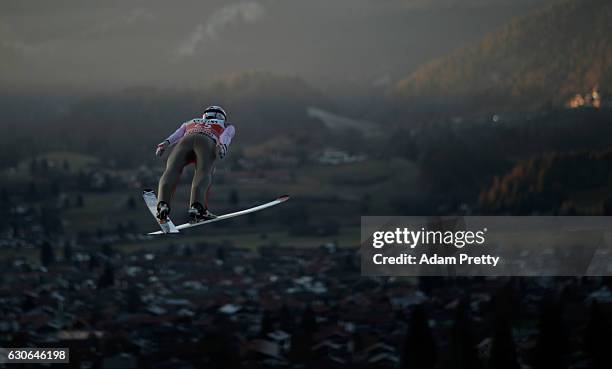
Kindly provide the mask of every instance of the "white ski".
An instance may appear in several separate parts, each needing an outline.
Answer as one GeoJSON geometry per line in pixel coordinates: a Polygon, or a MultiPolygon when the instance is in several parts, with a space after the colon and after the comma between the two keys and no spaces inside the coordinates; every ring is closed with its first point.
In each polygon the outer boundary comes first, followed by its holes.
{"type": "Polygon", "coordinates": [[[144,189],[143,192],[143,198],[149,210],[155,219],[158,223],[162,230],[163,231],[159,231],[159,234],[174,233],[179,233],[179,231],[173,223],[169,217],[166,222],[160,223],[156,215],[157,211],[157,197],[154,191],[150,189],[144,189]]]}
{"type": "MultiPolygon", "coordinates": [[[[286,201],[290,198],[288,195],[284,195],[270,202],[250,208],[243,210],[239,211],[218,216],[217,218],[212,219],[195,223],[187,223],[176,226],[177,231],[193,227],[211,223],[247,214],[255,212],[277,205],[286,201]]],[[[155,235],[162,234],[164,233],[160,231],[147,233],[150,235],[155,235]]]]}

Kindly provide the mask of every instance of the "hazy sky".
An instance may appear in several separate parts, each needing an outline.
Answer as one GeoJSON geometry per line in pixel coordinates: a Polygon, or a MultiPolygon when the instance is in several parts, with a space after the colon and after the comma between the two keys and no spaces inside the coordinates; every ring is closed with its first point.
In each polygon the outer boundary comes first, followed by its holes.
{"type": "Polygon", "coordinates": [[[201,0],[172,1],[160,0],[38,0],[1,0],[0,5],[0,81],[2,90],[24,91],[78,89],[93,90],[141,85],[167,86],[196,85],[216,76],[252,69],[299,75],[314,84],[356,82],[375,85],[387,83],[405,75],[424,62],[477,39],[517,15],[525,14],[535,6],[541,6],[544,0],[201,0]]]}

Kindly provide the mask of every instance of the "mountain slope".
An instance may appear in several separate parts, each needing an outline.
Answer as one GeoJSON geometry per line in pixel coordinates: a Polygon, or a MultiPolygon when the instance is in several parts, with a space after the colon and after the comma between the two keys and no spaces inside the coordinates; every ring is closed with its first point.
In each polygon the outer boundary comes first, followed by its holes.
{"type": "Polygon", "coordinates": [[[485,109],[527,109],[538,108],[545,104],[562,105],[577,93],[586,93],[597,87],[604,95],[612,90],[612,3],[608,0],[569,0],[558,3],[515,20],[506,26],[484,38],[481,42],[461,49],[446,57],[430,62],[396,85],[393,92],[402,102],[451,107],[476,107],[481,106],[485,109]]]}
{"type": "Polygon", "coordinates": [[[151,147],[174,131],[182,122],[201,115],[203,107],[214,104],[223,105],[228,110],[228,120],[236,124],[237,134],[234,143],[245,144],[261,142],[274,135],[284,135],[315,131],[324,125],[307,116],[306,108],[312,105],[330,108],[330,103],[325,96],[296,77],[259,72],[247,72],[223,78],[199,89],[171,90],[160,90],[152,88],[135,88],[110,94],[87,97],[76,103],[52,124],[41,126],[39,130],[45,130],[44,137],[50,142],[58,142],[53,148],[65,150],[83,150],[100,156],[117,158],[124,162],[140,162],[142,157],[150,156],[151,147]]]}

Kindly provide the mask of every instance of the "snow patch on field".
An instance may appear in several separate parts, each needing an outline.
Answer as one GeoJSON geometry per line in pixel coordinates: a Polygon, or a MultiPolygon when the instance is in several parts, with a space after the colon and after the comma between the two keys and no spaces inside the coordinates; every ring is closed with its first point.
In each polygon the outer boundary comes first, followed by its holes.
{"type": "Polygon", "coordinates": [[[357,120],[339,115],[314,107],[307,107],[307,115],[312,118],[318,119],[323,122],[326,127],[333,130],[337,130],[356,129],[366,136],[370,137],[374,136],[378,136],[382,134],[377,124],[373,122],[357,120]]]}

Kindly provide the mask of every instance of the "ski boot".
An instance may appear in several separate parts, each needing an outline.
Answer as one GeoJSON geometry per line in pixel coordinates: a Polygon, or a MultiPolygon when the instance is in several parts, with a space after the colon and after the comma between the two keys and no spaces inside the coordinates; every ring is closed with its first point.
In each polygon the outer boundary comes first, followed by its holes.
{"type": "Polygon", "coordinates": [[[201,203],[196,202],[191,205],[188,213],[189,217],[189,222],[192,224],[217,218],[217,216],[212,213],[206,208],[203,207],[201,203]]]}
{"type": "Polygon", "coordinates": [[[161,224],[165,223],[168,219],[168,216],[170,212],[170,208],[168,204],[164,201],[160,201],[157,205],[157,215],[156,215],[158,219],[161,224]]]}

